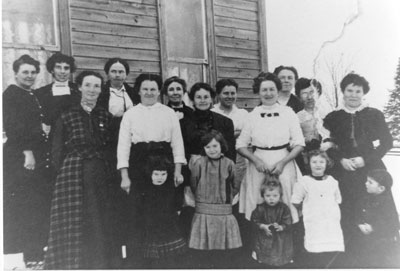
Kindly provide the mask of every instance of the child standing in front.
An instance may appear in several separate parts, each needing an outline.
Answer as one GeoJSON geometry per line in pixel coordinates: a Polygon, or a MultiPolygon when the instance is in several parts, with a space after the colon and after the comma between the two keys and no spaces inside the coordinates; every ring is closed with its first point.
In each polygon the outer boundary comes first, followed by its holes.
{"type": "Polygon", "coordinates": [[[400,268],[399,220],[398,215],[391,191],[391,187],[393,183],[391,175],[385,169],[376,169],[371,171],[367,175],[366,188],[367,194],[363,199],[358,209],[358,215],[356,218],[358,230],[357,241],[357,245],[354,249],[355,253],[355,267],[360,268],[400,268]]]}
{"type": "Polygon", "coordinates": [[[195,249],[196,256],[199,265],[194,268],[233,268],[234,249],[241,247],[242,243],[238,225],[236,219],[232,213],[232,200],[234,195],[238,192],[239,188],[234,186],[234,165],[233,161],[223,155],[227,150],[227,145],[225,140],[220,132],[214,130],[203,136],[201,140],[201,144],[203,148],[202,156],[195,160],[191,167],[191,188],[195,196],[195,213],[192,222],[189,244],[189,248],[195,249]]]}
{"type": "Polygon", "coordinates": [[[291,262],[293,254],[293,250],[291,226],[292,222],[290,210],[288,206],[281,201],[282,192],[282,188],[278,178],[274,175],[270,176],[268,175],[265,183],[261,185],[261,195],[265,201],[261,204],[257,205],[256,209],[252,213],[251,218],[254,228],[254,250],[252,255],[255,260],[264,265],[273,266],[282,266],[291,262]]]}
{"type": "Polygon", "coordinates": [[[174,165],[170,159],[165,155],[156,153],[149,156],[145,166],[146,180],[145,188],[143,191],[143,237],[143,241],[142,248],[144,260],[144,268],[158,269],[165,268],[182,268],[181,264],[185,256],[183,255],[187,250],[187,244],[180,230],[177,211],[175,204],[175,185],[173,175],[174,165]]]}
{"type": "Polygon", "coordinates": [[[341,202],[341,194],[339,188],[338,181],[331,176],[324,173],[332,164],[331,160],[324,151],[318,150],[309,151],[309,164],[311,171],[311,175],[303,176],[301,180],[295,184],[291,202],[298,208],[302,207],[305,231],[304,246],[307,252],[307,267],[324,268],[328,267],[333,261],[339,253],[344,251],[344,246],[343,235],[340,222],[341,216],[339,205],[341,202]]]}

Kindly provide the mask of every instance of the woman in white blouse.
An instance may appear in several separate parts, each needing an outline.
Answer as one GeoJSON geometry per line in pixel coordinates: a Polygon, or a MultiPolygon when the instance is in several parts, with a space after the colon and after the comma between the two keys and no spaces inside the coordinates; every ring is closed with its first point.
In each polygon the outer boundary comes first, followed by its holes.
{"type": "Polygon", "coordinates": [[[305,144],[297,115],[294,112],[290,107],[277,104],[278,97],[278,93],[281,89],[281,82],[274,74],[261,72],[254,80],[253,89],[254,93],[258,93],[262,104],[256,107],[249,115],[249,117],[236,143],[236,150],[250,161],[244,181],[242,183],[240,192],[239,211],[245,214],[246,219],[250,220],[251,213],[256,207],[256,205],[262,203],[262,198],[260,192],[260,187],[265,179],[266,174],[274,174],[278,175],[283,188],[283,202],[289,206],[292,214],[293,223],[298,222],[298,214],[296,209],[290,202],[293,186],[297,179],[295,165],[293,159],[302,151],[305,144]],[[247,147],[250,143],[253,146],[254,152],[249,151],[247,147]]]}
{"type": "Polygon", "coordinates": [[[152,74],[141,74],[136,78],[135,85],[139,90],[141,102],[127,111],[123,117],[120,128],[117,152],[118,163],[117,166],[121,173],[121,188],[129,194],[130,202],[129,206],[130,210],[130,218],[129,232],[127,238],[128,256],[128,260],[134,264],[139,268],[141,259],[140,250],[140,244],[142,236],[142,220],[143,214],[141,213],[143,204],[142,193],[146,188],[144,169],[149,156],[162,155],[171,160],[175,165],[174,179],[176,186],[183,182],[183,178],[181,174],[181,166],[186,163],[183,141],[179,121],[173,109],[158,102],[162,81],[160,76],[152,74]]]}

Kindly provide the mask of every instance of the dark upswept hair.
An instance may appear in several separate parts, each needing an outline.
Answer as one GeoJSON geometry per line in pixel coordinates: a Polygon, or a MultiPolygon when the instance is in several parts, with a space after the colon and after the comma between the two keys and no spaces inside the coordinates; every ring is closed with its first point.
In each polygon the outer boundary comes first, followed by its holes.
{"type": "Polygon", "coordinates": [[[21,65],[26,64],[33,65],[35,68],[37,73],[41,72],[40,71],[40,62],[36,60],[30,56],[26,54],[23,55],[18,58],[18,59],[13,62],[13,70],[16,74],[18,72],[21,65]]]}
{"type": "Polygon", "coordinates": [[[77,86],[81,86],[85,77],[89,76],[93,76],[97,77],[101,80],[101,84],[102,86],[104,81],[102,76],[97,72],[91,71],[87,71],[87,70],[85,71],[81,71],[83,72],[79,73],[75,80],[75,82],[79,85],[77,86]]]}
{"type": "Polygon", "coordinates": [[[305,89],[311,86],[311,79],[305,78],[302,77],[297,80],[295,84],[295,93],[298,98],[300,98],[300,96],[301,90],[305,89]]]}
{"type": "Polygon", "coordinates": [[[120,63],[124,66],[126,74],[128,75],[130,71],[130,69],[129,65],[126,60],[123,59],[118,57],[114,57],[116,58],[112,58],[108,59],[104,66],[104,70],[106,74],[108,74],[110,69],[112,65],[116,63],[120,63]]]}
{"type": "Polygon", "coordinates": [[[265,81],[270,81],[274,82],[279,92],[282,88],[282,84],[278,77],[274,74],[269,72],[262,72],[258,74],[258,76],[253,79],[254,82],[252,88],[253,86],[253,93],[258,94],[260,90],[261,83],[265,81]]]}
{"type": "Polygon", "coordinates": [[[273,73],[274,73],[277,77],[279,73],[283,70],[288,70],[293,72],[295,76],[295,80],[298,80],[298,73],[296,69],[292,66],[286,66],[280,65],[282,66],[279,66],[275,68],[273,73]]]}
{"type": "Polygon", "coordinates": [[[190,99],[193,101],[194,99],[195,93],[201,89],[203,89],[209,92],[210,92],[211,98],[214,99],[216,95],[216,93],[214,89],[207,83],[201,82],[197,82],[199,83],[195,83],[191,88],[189,94],[188,94],[190,99]]]}
{"type": "Polygon", "coordinates": [[[279,189],[280,196],[282,197],[283,191],[283,189],[278,176],[274,174],[266,174],[265,177],[265,179],[263,183],[260,187],[260,191],[261,197],[263,197],[266,191],[270,191],[272,190],[279,189]]]}
{"type": "Polygon", "coordinates": [[[65,63],[69,65],[71,73],[75,72],[76,68],[75,61],[75,59],[71,56],[66,55],[59,52],[57,52],[51,56],[47,61],[46,64],[46,68],[49,73],[52,73],[57,62],[58,63],[65,63]]]}
{"type": "Polygon", "coordinates": [[[162,90],[163,94],[167,95],[169,85],[173,83],[174,82],[179,83],[182,87],[184,93],[187,92],[187,85],[185,80],[177,76],[173,76],[165,80],[162,90]]]}
{"type": "Polygon", "coordinates": [[[334,164],[333,160],[328,156],[327,152],[323,151],[319,149],[315,149],[308,152],[307,151],[308,162],[309,160],[308,166],[310,169],[310,161],[312,157],[319,156],[323,157],[326,160],[327,164],[325,171],[326,170],[332,168],[334,164]]]}
{"type": "Polygon", "coordinates": [[[356,86],[361,86],[363,89],[363,93],[366,94],[370,91],[369,82],[363,77],[357,74],[352,72],[352,73],[347,74],[342,80],[340,84],[340,86],[342,93],[343,93],[345,89],[348,85],[353,84],[356,86]]]}
{"type": "Polygon", "coordinates": [[[216,93],[219,95],[226,86],[234,86],[236,89],[237,92],[238,88],[238,83],[233,79],[220,79],[216,84],[215,89],[216,87],[216,93]]]}
{"type": "Polygon", "coordinates": [[[136,79],[134,84],[134,88],[138,94],[142,83],[147,80],[150,81],[154,81],[158,84],[157,85],[160,92],[162,88],[162,79],[160,75],[148,73],[141,73],[136,79]]]}
{"type": "Polygon", "coordinates": [[[220,143],[221,147],[221,153],[225,154],[228,150],[228,146],[226,141],[222,134],[219,131],[215,130],[211,130],[211,131],[207,133],[201,137],[201,147],[202,145],[201,155],[206,156],[204,148],[207,145],[214,139],[220,143]]]}

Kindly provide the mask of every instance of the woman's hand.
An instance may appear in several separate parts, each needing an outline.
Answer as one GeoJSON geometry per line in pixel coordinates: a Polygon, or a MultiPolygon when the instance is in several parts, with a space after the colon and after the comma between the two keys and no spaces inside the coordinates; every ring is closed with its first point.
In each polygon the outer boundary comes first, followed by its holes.
{"type": "Polygon", "coordinates": [[[361,168],[365,166],[365,162],[363,158],[360,155],[359,157],[355,157],[351,158],[351,159],[354,164],[356,168],[361,168]]]}
{"type": "Polygon", "coordinates": [[[363,224],[358,225],[359,229],[361,230],[363,234],[368,235],[373,232],[373,229],[370,224],[365,223],[363,224]]]}
{"type": "Polygon", "coordinates": [[[254,163],[256,168],[258,172],[263,173],[267,173],[268,171],[267,167],[266,166],[262,160],[260,159],[255,159],[254,163]]]}
{"type": "Polygon", "coordinates": [[[126,168],[122,168],[120,169],[121,173],[121,183],[120,187],[128,194],[130,193],[131,181],[128,174],[128,169],[126,168]]]}
{"type": "Polygon", "coordinates": [[[175,171],[174,177],[175,187],[177,187],[183,183],[184,179],[182,174],[180,173],[176,173],[175,171]]]}
{"type": "Polygon", "coordinates": [[[29,170],[34,170],[35,168],[35,164],[36,164],[34,156],[32,151],[31,150],[30,150],[23,151],[23,152],[25,156],[24,167],[29,170]]]}
{"type": "Polygon", "coordinates": [[[353,163],[352,159],[351,159],[344,158],[340,160],[340,162],[343,168],[348,171],[354,171],[356,170],[356,166],[354,162],[353,163]]]}
{"type": "Polygon", "coordinates": [[[277,162],[270,171],[272,173],[270,174],[280,175],[282,173],[283,169],[284,168],[286,164],[285,162],[281,160],[282,161],[277,162]]]}

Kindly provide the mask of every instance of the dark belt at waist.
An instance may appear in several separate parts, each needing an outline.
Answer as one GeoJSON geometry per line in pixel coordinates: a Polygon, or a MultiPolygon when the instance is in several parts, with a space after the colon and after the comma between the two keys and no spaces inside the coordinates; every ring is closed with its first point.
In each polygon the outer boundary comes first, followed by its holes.
{"type": "Polygon", "coordinates": [[[289,147],[289,143],[286,143],[286,144],[278,146],[270,147],[263,147],[253,146],[253,152],[255,149],[268,150],[276,150],[283,149],[289,147]]]}
{"type": "Polygon", "coordinates": [[[230,204],[213,204],[196,202],[195,209],[195,211],[196,213],[213,215],[228,215],[232,214],[232,205],[230,204]]]}

